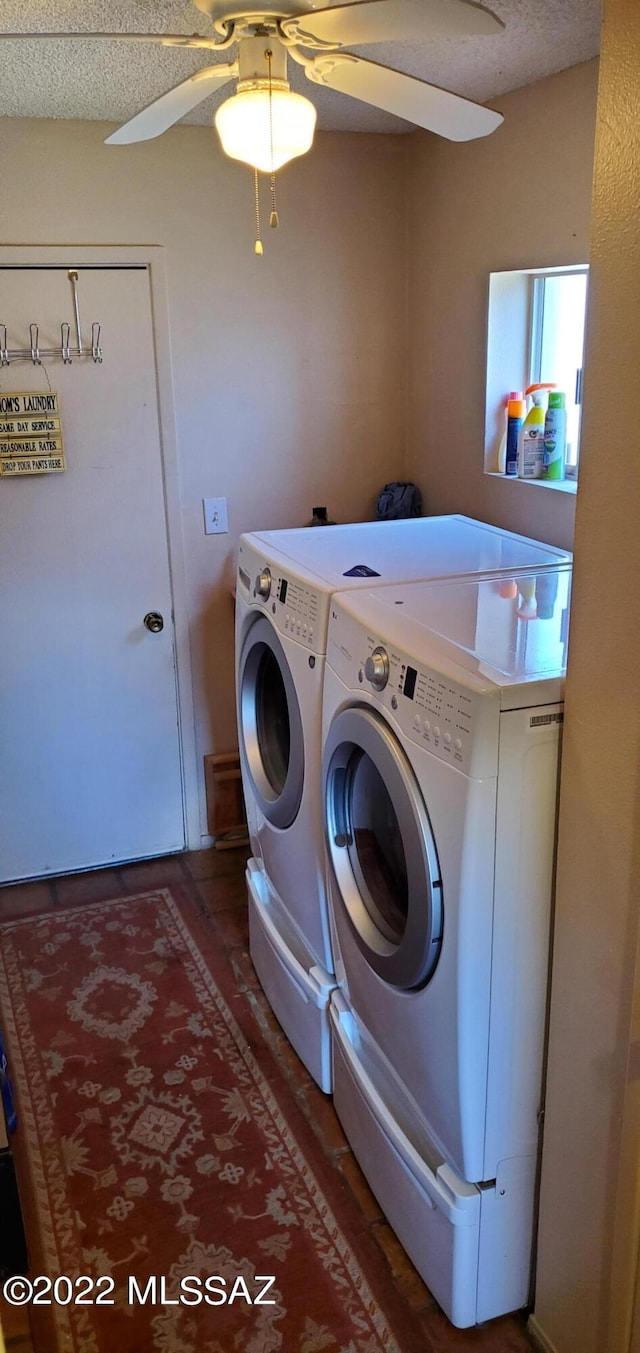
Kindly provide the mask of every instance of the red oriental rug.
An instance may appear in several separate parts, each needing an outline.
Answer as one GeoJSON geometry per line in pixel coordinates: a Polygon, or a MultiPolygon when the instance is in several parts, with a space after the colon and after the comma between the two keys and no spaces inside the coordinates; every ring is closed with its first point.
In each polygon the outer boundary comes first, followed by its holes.
{"type": "Polygon", "coordinates": [[[264,1046],[253,1049],[230,1007],[239,1004],[226,959],[197,909],[176,887],[4,924],[0,930],[0,1010],[19,1110],[17,1148],[30,1244],[34,1336],[38,1353],[152,1353],[272,1353],[394,1353],[400,1348],[338,1215],[340,1198],[328,1162],[323,1183],[310,1167],[298,1121],[293,1128],[258,1062],[264,1046]]]}

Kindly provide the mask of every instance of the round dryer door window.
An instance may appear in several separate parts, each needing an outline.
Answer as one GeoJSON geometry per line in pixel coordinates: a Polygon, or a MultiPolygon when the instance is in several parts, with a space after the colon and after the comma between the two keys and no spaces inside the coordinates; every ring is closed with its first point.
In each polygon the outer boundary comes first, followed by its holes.
{"type": "Polygon", "coordinates": [[[276,827],[288,828],[296,818],[301,801],[304,779],[303,728],[295,686],[282,644],[274,628],[265,616],[260,616],[249,629],[242,649],[239,667],[240,750],[244,770],[250,781],[259,807],[266,819],[276,827]]]}
{"type": "Polygon", "coordinates": [[[342,906],[357,942],[371,967],[392,986],[407,990],[426,985],[436,968],[442,940],[443,922],[442,892],[437,853],[425,804],[407,758],[385,722],[366,707],[352,707],[338,715],[331,726],[325,748],[324,765],[327,842],[337,891],[336,905],[342,906]]]}

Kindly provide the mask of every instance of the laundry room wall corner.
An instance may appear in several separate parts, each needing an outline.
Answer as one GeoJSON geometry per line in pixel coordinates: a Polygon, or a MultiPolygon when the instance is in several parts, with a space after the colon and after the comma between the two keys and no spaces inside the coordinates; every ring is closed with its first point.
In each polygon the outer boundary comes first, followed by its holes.
{"type": "MultiPolygon", "coordinates": [[[[411,139],[408,220],[410,375],[408,418],[408,474],[427,489],[430,512],[462,512],[567,549],[572,549],[575,496],[543,490],[519,492],[513,480],[484,474],[484,439],[489,275],[492,271],[584,263],[588,259],[598,62],[594,59],[502,95],[498,103],[505,121],[495,135],[459,145],[417,131],[411,139]],[[530,210],[528,184],[544,184],[545,199],[554,203],[553,211],[530,210]]],[[[504,394],[517,383],[513,371],[504,371],[504,394]]]]}

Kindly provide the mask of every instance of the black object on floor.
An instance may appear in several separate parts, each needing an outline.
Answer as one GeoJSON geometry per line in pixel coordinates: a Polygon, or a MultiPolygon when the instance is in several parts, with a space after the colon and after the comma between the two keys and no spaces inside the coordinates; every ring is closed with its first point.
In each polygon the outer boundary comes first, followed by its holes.
{"type": "Polygon", "coordinates": [[[13,1159],[9,1150],[0,1151],[0,1215],[2,1222],[0,1229],[0,1277],[4,1278],[16,1274],[26,1275],[28,1269],[27,1252],[13,1159]]]}

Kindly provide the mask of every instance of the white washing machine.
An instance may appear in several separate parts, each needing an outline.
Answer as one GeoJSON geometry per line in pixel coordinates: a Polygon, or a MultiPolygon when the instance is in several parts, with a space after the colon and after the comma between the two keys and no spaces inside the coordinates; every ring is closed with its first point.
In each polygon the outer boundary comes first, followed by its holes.
{"type": "Polygon", "coordinates": [[[324,686],[323,795],[329,865],[328,888],[339,986],[331,996],[335,1106],[356,1157],[398,1237],[451,1321],[462,1328],[523,1306],[529,1297],[539,1139],[560,730],[562,722],[571,568],[538,574],[408,585],[333,596],[324,686]]]}
{"type": "Polygon", "coordinates": [[[326,901],[320,773],[322,688],[331,596],[343,588],[368,588],[417,577],[439,577],[485,571],[513,572],[517,567],[541,571],[571,557],[562,551],[460,516],[450,516],[242,535],[239,550],[236,601],[236,672],[240,758],[252,851],[247,873],[251,957],[276,1016],[305,1065],[324,1090],[331,1089],[331,1059],[328,1002],[335,979],[326,901]]]}

